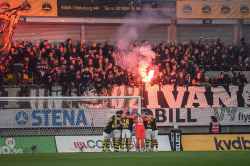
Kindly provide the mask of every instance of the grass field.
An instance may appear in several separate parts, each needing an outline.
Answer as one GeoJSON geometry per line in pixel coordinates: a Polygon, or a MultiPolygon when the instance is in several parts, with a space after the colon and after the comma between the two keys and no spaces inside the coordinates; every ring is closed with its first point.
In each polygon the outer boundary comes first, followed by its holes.
{"type": "Polygon", "coordinates": [[[28,154],[6,155],[0,155],[0,165],[3,166],[54,166],[58,165],[63,166],[122,166],[129,166],[127,165],[136,166],[142,165],[145,166],[156,166],[160,165],[173,166],[250,166],[250,151],[211,151],[207,152],[135,152],[127,153],[129,152],[120,153],[72,153],[50,154],[28,154]]]}

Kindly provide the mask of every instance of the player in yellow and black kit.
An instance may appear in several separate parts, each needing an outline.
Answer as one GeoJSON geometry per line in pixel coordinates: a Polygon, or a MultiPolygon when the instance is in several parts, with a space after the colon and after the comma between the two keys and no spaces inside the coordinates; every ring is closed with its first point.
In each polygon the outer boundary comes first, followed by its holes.
{"type": "Polygon", "coordinates": [[[112,139],[113,138],[114,151],[117,152],[119,152],[120,138],[121,134],[122,126],[120,123],[121,113],[121,111],[117,111],[116,114],[117,115],[115,115],[111,117],[110,117],[109,121],[115,120],[114,121],[113,125],[117,127],[112,128],[112,131],[110,135],[112,139]],[[118,118],[115,118],[116,117],[118,118]]]}
{"type": "Polygon", "coordinates": [[[154,145],[156,148],[155,150],[157,153],[158,149],[158,139],[157,141],[158,135],[158,131],[156,119],[155,117],[152,117],[151,122],[152,132],[151,147],[152,152],[154,149],[154,145]]]}
{"type": "MultiPolygon", "coordinates": [[[[152,133],[151,121],[144,121],[145,133],[145,137],[146,147],[146,151],[149,151],[149,140],[151,139],[152,133]]],[[[145,113],[146,112],[142,111],[142,116],[145,117],[145,113]]],[[[150,117],[149,113],[147,116],[150,117]]]]}
{"type": "Polygon", "coordinates": [[[110,138],[111,138],[110,134],[112,130],[113,129],[120,126],[120,124],[116,124],[115,122],[120,120],[120,119],[117,115],[113,115],[115,116],[112,116],[112,118],[110,118],[106,126],[103,131],[103,138],[104,138],[102,146],[102,153],[103,151],[104,153],[106,148],[109,153],[110,151],[110,138]]]}
{"type": "Polygon", "coordinates": [[[112,126],[114,122],[114,120],[110,121],[109,120],[106,126],[103,131],[103,138],[102,149],[102,153],[103,151],[104,153],[106,148],[109,153],[110,151],[110,133],[112,130],[112,126]]]}
{"type": "MultiPolygon", "coordinates": [[[[126,144],[127,152],[131,152],[131,137],[132,129],[134,122],[134,120],[132,119],[127,119],[126,117],[122,117],[120,123],[122,126],[122,143],[121,148],[122,146],[122,152],[124,152],[125,139],[127,140],[125,141],[129,144],[126,144]]],[[[126,113],[126,116],[129,116],[130,114],[130,113],[128,110],[126,113]]]]}

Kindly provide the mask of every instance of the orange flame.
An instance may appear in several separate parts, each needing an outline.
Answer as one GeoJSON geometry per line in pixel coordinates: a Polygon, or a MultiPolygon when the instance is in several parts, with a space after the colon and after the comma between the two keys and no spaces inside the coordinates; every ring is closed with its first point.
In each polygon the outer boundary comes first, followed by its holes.
{"type": "Polygon", "coordinates": [[[152,77],[153,79],[154,74],[154,70],[150,70],[150,71],[147,76],[146,71],[146,69],[142,75],[142,81],[146,83],[152,82],[151,81],[152,77]]]}

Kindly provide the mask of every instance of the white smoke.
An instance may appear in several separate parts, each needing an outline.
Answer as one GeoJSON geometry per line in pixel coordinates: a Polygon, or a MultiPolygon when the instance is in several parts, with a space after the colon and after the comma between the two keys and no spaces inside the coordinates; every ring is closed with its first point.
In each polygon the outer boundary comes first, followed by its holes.
{"type": "MultiPolygon", "coordinates": [[[[129,52],[129,45],[133,43],[139,38],[139,34],[144,34],[144,33],[151,24],[152,26],[152,21],[153,19],[161,17],[154,11],[149,11],[141,11],[141,15],[136,12],[130,12],[126,17],[126,19],[129,19],[128,23],[123,24],[118,30],[117,37],[118,44],[121,49],[125,50],[125,53],[121,53],[119,56],[121,60],[118,61],[118,65],[130,72],[134,73],[137,76],[139,76],[143,78],[147,77],[147,67],[151,65],[152,59],[155,59],[155,52],[152,51],[150,45],[142,45],[139,47],[133,47],[132,51],[131,53],[131,49],[129,52]],[[147,19],[146,23],[140,24],[136,22],[141,19],[147,19]]],[[[143,6],[142,9],[145,8],[149,8],[153,6],[149,5],[150,4],[143,6]]]]}

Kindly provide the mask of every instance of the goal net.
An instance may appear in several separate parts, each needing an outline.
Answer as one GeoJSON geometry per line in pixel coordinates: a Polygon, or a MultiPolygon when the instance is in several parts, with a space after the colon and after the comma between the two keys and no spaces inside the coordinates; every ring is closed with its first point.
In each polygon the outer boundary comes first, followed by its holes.
{"type": "Polygon", "coordinates": [[[127,111],[129,111],[133,114],[139,112],[140,114],[141,106],[141,96],[107,96],[105,97],[5,97],[1,97],[0,122],[0,127],[2,130],[1,136],[5,137],[14,136],[45,136],[68,135],[102,135],[103,129],[106,125],[107,120],[119,110],[123,110],[124,116],[127,111]]]}

